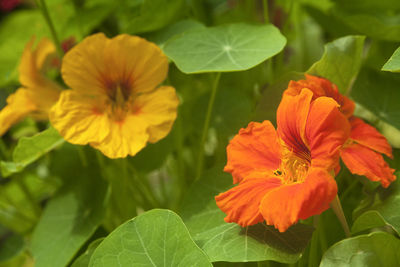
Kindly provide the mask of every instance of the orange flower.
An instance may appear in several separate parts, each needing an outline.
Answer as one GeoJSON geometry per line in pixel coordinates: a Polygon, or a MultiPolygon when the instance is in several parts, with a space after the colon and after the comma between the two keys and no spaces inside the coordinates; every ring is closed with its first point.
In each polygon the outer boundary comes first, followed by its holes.
{"type": "Polygon", "coordinates": [[[291,81],[287,89],[285,90],[284,95],[298,95],[303,88],[307,88],[314,93],[314,99],[323,96],[333,97],[340,105],[340,109],[344,115],[348,118],[351,125],[351,134],[349,138],[341,151],[341,158],[351,173],[365,176],[372,181],[380,181],[383,187],[388,187],[396,178],[393,171],[385,161],[381,154],[384,154],[391,158],[393,157],[391,147],[384,136],[380,134],[377,130],[360,119],[353,116],[355,106],[354,102],[345,96],[339,93],[337,86],[325,79],[306,74],[306,80],[295,81],[291,81]]]}
{"type": "Polygon", "coordinates": [[[303,89],[298,96],[285,95],[282,100],[277,112],[277,132],[269,120],[261,123],[251,122],[246,129],[241,129],[238,134],[233,138],[227,148],[228,162],[224,170],[232,174],[234,182],[239,184],[226,192],[219,194],[216,198],[217,204],[222,211],[226,213],[225,222],[235,222],[242,226],[252,225],[264,221],[269,225],[273,225],[282,232],[300,219],[305,219],[313,215],[319,214],[328,208],[337,193],[337,185],[329,172],[338,165],[340,147],[349,138],[350,126],[346,118],[338,109],[338,105],[332,98],[320,97],[313,101],[313,93],[307,89],[303,89]]]}
{"type": "Polygon", "coordinates": [[[18,89],[14,94],[10,95],[7,99],[7,104],[0,112],[0,136],[4,134],[10,127],[24,118],[29,115],[38,120],[46,120],[48,117],[48,113],[53,104],[57,101],[62,88],[56,83],[46,77],[45,73],[52,60],[56,58],[56,48],[50,40],[43,38],[38,44],[36,49],[32,49],[35,41],[33,37],[25,47],[19,67],[19,80],[23,87],[18,89]]]}
{"type": "Polygon", "coordinates": [[[124,34],[109,39],[104,34],[100,33],[88,37],[74,47],[64,56],[62,64],[62,75],[65,82],[72,90],[63,91],[58,102],[52,109],[50,113],[50,120],[52,124],[68,142],[82,145],[89,144],[111,158],[118,158],[136,154],[149,142],[153,143],[165,137],[170,131],[177,114],[178,99],[174,88],[169,86],[163,86],[156,88],[166,77],[168,69],[168,60],[159,47],[141,38],[124,34]]]}

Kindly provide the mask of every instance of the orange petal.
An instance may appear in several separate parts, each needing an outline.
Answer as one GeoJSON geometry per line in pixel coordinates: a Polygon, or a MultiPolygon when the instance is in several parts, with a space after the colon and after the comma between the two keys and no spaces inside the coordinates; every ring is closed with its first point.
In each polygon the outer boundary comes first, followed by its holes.
{"type": "Polygon", "coordinates": [[[337,193],[337,186],[335,181],[326,170],[319,168],[315,168],[310,170],[304,182],[302,183],[294,183],[281,186],[267,193],[261,202],[260,207],[261,214],[269,225],[273,225],[281,232],[286,231],[290,226],[294,224],[300,219],[306,219],[311,216],[319,214],[329,208],[329,204],[333,200],[337,193]]]}
{"type": "Polygon", "coordinates": [[[390,145],[384,136],[378,132],[375,128],[356,117],[352,117],[350,120],[351,126],[351,131],[350,138],[360,144],[376,151],[384,154],[391,158],[393,157],[392,153],[392,149],[390,145]]]}
{"type": "Polygon", "coordinates": [[[341,157],[343,161],[351,173],[359,175],[365,176],[372,181],[380,181],[383,187],[388,187],[390,183],[396,180],[396,176],[393,174],[395,170],[390,168],[383,158],[382,155],[365,146],[355,143],[348,146],[341,151],[341,157]]]}
{"type": "Polygon", "coordinates": [[[324,97],[320,97],[312,102],[307,120],[306,129],[306,136],[309,144],[313,166],[317,166],[329,169],[337,166],[339,159],[339,153],[342,146],[348,138],[350,133],[350,126],[345,116],[339,111],[337,103],[332,98],[324,97]]]}
{"type": "Polygon", "coordinates": [[[245,128],[240,129],[239,133],[231,140],[227,148],[227,164],[224,169],[224,171],[232,173],[234,183],[238,183],[251,172],[256,171],[274,171],[279,167],[281,155],[281,146],[275,130],[270,121],[265,121],[261,123],[252,122],[245,128]]]}
{"type": "Polygon", "coordinates": [[[292,81],[290,82],[288,87],[283,94],[293,95],[292,96],[300,94],[300,93],[303,88],[307,88],[312,91],[314,95],[313,100],[319,97],[324,96],[330,97],[334,99],[340,106],[340,111],[348,118],[353,114],[355,107],[354,102],[345,96],[340,93],[336,85],[332,83],[328,80],[323,78],[306,74],[306,80],[292,81]]]}
{"type": "Polygon", "coordinates": [[[18,122],[24,118],[30,113],[36,109],[36,105],[32,102],[30,98],[30,94],[28,90],[21,88],[14,93],[10,95],[7,99],[7,104],[0,112],[0,136],[2,136],[10,127],[18,122]]]}
{"type": "Polygon", "coordinates": [[[290,95],[284,95],[278,108],[277,113],[277,121],[278,129],[277,129],[279,137],[283,140],[288,147],[290,151],[292,151],[298,155],[302,155],[309,152],[305,137],[305,131],[306,123],[310,107],[310,103],[314,93],[307,89],[303,89],[299,95],[292,96],[290,95]]]}
{"type": "Polygon", "coordinates": [[[277,178],[270,177],[266,178],[249,178],[244,180],[240,184],[225,192],[215,197],[217,205],[226,215],[225,220],[227,222],[235,222],[243,227],[255,224],[264,221],[259,209],[260,202],[269,191],[281,185],[281,180],[277,178]]]}

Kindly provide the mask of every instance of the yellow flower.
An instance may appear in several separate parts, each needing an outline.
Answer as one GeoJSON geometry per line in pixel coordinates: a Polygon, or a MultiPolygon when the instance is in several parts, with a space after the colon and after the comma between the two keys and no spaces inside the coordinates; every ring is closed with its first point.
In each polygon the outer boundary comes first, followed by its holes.
{"type": "Polygon", "coordinates": [[[68,142],[82,145],[89,144],[111,158],[117,158],[134,155],[146,146],[147,142],[154,143],[166,136],[170,131],[177,114],[178,99],[174,88],[169,86],[163,86],[156,88],[166,77],[168,69],[168,59],[156,45],[139,37],[123,34],[110,39],[101,32],[88,37],[69,51],[62,60],[62,75],[65,82],[72,90],[63,91],[58,102],[53,107],[50,113],[50,120],[53,125],[68,142]]]}
{"type": "Polygon", "coordinates": [[[25,47],[19,67],[19,80],[22,85],[15,93],[10,95],[7,99],[7,104],[0,112],[0,136],[4,134],[11,126],[29,115],[38,120],[46,120],[48,117],[48,113],[51,107],[58,99],[61,89],[61,87],[50,79],[46,78],[45,73],[52,60],[56,59],[56,48],[50,40],[43,38],[33,50],[33,45],[35,40],[33,37],[25,47]]]}

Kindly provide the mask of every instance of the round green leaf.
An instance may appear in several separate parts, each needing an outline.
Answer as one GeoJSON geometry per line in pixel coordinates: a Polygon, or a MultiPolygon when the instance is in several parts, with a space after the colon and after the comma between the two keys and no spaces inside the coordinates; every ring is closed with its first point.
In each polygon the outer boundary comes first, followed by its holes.
{"type": "Polygon", "coordinates": [[[191,238],[188,231],[179,216],[172,211],[156,209],[145,213],[125,223],[112,232],[96,249],[91,258],[89,266],[172,266],[211,266],[211,264],[202,250],[198,248],[191,238]]]}
{"type": "Polygon", "coordinates": [[[272,25],[251,25],[240,23],[188,31],[177,37],[167,42],[164,47],[164,51],[169,58],[173,61],[182,72],[187,73],[216,72],[240,71],[249,69],[282,51],[286,43],[286,38],[281,34],[277,28],[272,25]]]}
{"type": "Polygon", "coordinates": [[[377,232],[367,235],[363,235],[352,238],[346,239],[337,243],[329,249],[327,250],[322,259],[320,267],[365,267],[385,267],[400,266],[400,254],[398,253],[400,250],[400,240],[389,234],[382,232],[377,232]]]}

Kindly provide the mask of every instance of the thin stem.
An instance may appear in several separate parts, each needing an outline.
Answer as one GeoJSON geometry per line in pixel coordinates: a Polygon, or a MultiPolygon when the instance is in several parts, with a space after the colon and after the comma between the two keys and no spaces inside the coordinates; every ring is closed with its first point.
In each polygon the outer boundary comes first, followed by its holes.
{"type": "Polygon", "coordinates": [[[81,161],[83,167],[87,167],[88,165],[88,161],[86,155],[82,146],[75,146],[77,147],[78,155],[81,161]]]}
{"type": "Polygon", "coordinates": [[[46,21],[50,30],[53,40],[56,46],[57,51],[60,57],[64,56],[63,55],[63,51],[61,47],[61,43],[60,42],[53,23],[49,13],[47,7],[45,0],[35,0],[37,5],[39,6],[46,21]]]}
{"type": "Polygon", "coordinates": [[[327,250],[328,246],[326,238],[324,225],[323,220],[323,219],[322,215],[319,216],[318,229],[318,235],[320,243],[321,250],[322,256],[326,250],[327,250]]]}
{"type": "Polygon", "coordinates": [[[212,112],[216,96],[218,86],[221,74],[220,72],[216,74],[216,75],[212,89],[211,95],[209,101],[206,116],[202,134],[200,144],[198,155],[198,159],[196,169],[195,181],[199,179],[201,177],[203,169],[204,153],[204,147],[207,137],[212,112]]]}
{"type": "Polygon", "coordinates": [[[186,187],[185,171],[183,151],[183,131],[181,115],[180,117],[179,114],[176,120],[176,130],[175,139],[177,150],[177,170],[178,168],[177,178],[176,195],[177,195],[173,208],[175,208],[179,205],[186,187]]]}
{"type": "Polygon", "coordinates": [[[347,238],[351,236],[350,228],[349,227],[345,216],[343,210],[338,196],[336,195],[335,199],[330,203],[331,207],[338,218],[343,228],[347,238]]]}
{"type": "Polygon", "coordinates": [[[264,23],[267,23],[265,24],[269,23],[269,15],[268,0],[263,0],[263,4],[264,18],[264,23]]]}

